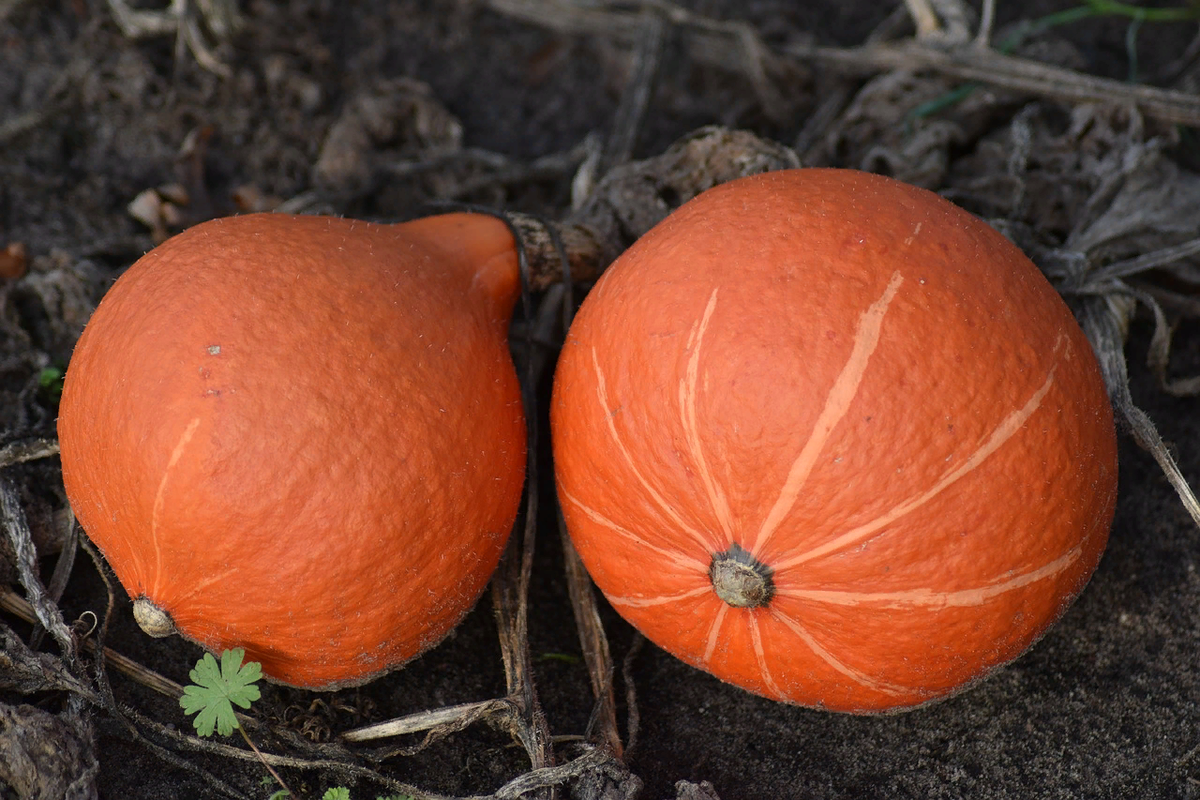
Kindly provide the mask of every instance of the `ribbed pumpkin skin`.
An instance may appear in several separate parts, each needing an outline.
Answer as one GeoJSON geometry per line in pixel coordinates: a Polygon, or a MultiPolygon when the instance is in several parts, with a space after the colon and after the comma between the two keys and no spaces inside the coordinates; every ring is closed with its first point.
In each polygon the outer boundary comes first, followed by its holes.
{"type": "Polygon", "coordinates": [[[571,537],[594,580],[619,613],[662,648],[728,682],[777,700],[850,713],[909,708],[949,694],[1024,651],[1069,606],[1093,572],[1105,547],[1116,496],[1116,445],[1111,409],[1090,345],[1060,298],[1025,256],[991,227],[929,192],[864,172],[806,169],[764,174],[716,187],[684,206],[630,248],[599,280],[574,320],[557,368],[552,405],[552,430],[559,495],[571,537]],[[735,542],[773,572],[774,596],[759,607],[733,607],[715,594],[708,570],[735,542]]]}
{"type": "Polygon", "coordinates": [[[146,596],[170,615],[180,633],[217,652],[239,646],[275,680],[315,689],[359,682],[415,656],[440,640],[474,604],[498,562],[516,513],[524,478],[525,428],[518,383],[505,339],[518,284],[515,248],[504,224],[488,217],[454,214],[391,227],[331,218],[252,215],[205,222],[169,240],[132,266],[106,294],[79,341],[66,374],[59,423],[64,481],[73,509],[132,597],[146,596]]]}

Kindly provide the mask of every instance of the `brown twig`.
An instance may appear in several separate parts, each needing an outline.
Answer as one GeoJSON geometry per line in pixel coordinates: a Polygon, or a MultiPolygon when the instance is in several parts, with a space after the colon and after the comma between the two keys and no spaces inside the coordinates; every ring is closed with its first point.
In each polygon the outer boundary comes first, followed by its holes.
{"type": "Polygon", "coordinates": [[[261,751],[253,751],[190,735],[131,711],[130,715],[138,727],[174,744],[194,751],[211,753],[238,760],[260,762],[274,766],[305,770],[329,770],[352,778],[376,782],[387,787],[390,791],[430,800],[453,800],[447,796],[424,792],[408,784],[387,777],[368,767],[347,761],[334,759],[310,759],[287,756],[261,751]]]}
{"type": "Polygon", "coordinates": [[[979,48],[985,48],[990,46],[995,16],[995,0],[983,0],[980,22],[973,45],[979,48]]]}
{"type": "Polygon", "coordinates": [[[0,469],[15,464],[52,456],[58,454],[59,448],[57,440],[46,438],[37,437],[12,441],[0,447],[0,469]]]}
{"type": "MultiPolygon", "coordinates": [[[[527,421],[527,452],[531,456],[527,461],[524,515],[520,529],[514,532],[491,583],[492,594],[506,679],[507,699],[514,709],[509,718],[514,734],[524,747],[535,771],[554,764],[554,755],[550,731],[535,690],[528,634],[528,601],[532,572],[539,506],[539,483],[537,453],[540,416],[537,411],[532,337],[527,337],[525,344],[526,356],[521,376],[522,397],[527,421]]],[[[522,283],[521,304],[525,317],[532,316],[531,271],[522,237],[514,226],[518,241],[522,283]]],[[[552,246],[559,239],[552,233],[549,237],[552,246]]]]}
{"type": "Polygon", "coordinates": [[[633,43],[641,36],[645,26],[643,10],[652,10],[667,22],[683,29],[690,56],[698,62],[741,71],[752,86],[765,113],[779,123],[786,120],[788,105],[770,76],[781,69],[781,57],[764,44],[754,27],[745,22],[716,20],[662,0],[648,0],[631,9],[629,5],[586,5],[560,0],[488,0],[488,5],[493,11],[562,33],[604,35],[624,43],[633,43]]]}
{"type": "Polygon", "coordinates": [[[61,612],[48,593],[38,574],[37,552],[15,487],[6,475],[0,474],[0,517],[3,523],[4,533],[12,547],[20,580],[27,593],[29,605],[37,622],[53,636],[68,663],[75,663],[75,642],[62,617],[61,612]]]}
{"type": "MultiPolygon", "coordinates": [[[[831,79],[837,82],[819,102],[817,108],[809,114],[794,141],[792,146],[804,164],[810,165],[815,156],[814,150],[832,127],[852,98],[857,85],[856,80],[836,75],[831,79]]],[[[898,5],[888,16],[873,29],[866,39],[867,44],[886,42],[900,34],[909,20],[905,5],[898,5]]]]}
{"type": "Polygon", "coordinates": [[[602,164],[602,172],[629,161],[632,156],[636,139],[646,112],[657,75],[665,38],[665,24],[660,16],[650,11],[642,13],[643,25],[633,49],[630,76],[621,96],[604,149],[602,164]]]}
{"type": "Polygon", "coordinates": [[[291,789],[266,758],[263,752],[256,746],[243,727],[239,725],[237,729],[240,734],[247,745],[268,772],[287,794],[287,796],[295,796],[291,789]]]}
{"type": "Polygon", "coordinates": [[[445,726],[464,727],[463,721],[471,722],[492,715],[511,712],[511,707],[507,701],[502,699],[493,699],[484,701],[462,704],[418,712],[390,720],[345,731],[340,734],[339,738],[348,742],[363,742],[437,729],[445,726]]]}
{"type": "Polygon", "coordinates": [[[190,51],[201,67],[224,78],[232,77],[232,69],[222,62],[206,40],[206,30],[219,40],[227,40],[241,24],[236,4],[233,0],[212,0],[198,7],[190,0],[174,0],[166,10],[145,10],[133,7],[125,0],[106,0],[113,19],[126,37],[134,39],[171,35],[176,35],[176,53],[177,61],[184,51],[190,51]]]}
{"type": "MultiPolygon", "coordinates": [[[[141,685],[167,697],[178,698],[183,695],[183,687],[179,684],[123,655],[105,646],[103,651],[106,662],[141,685]]],[[[31,604],[19,595],[7,589],[0,589],[0,609],[12,614],[28,623],[37,624],[37,617],[31,604]]],[[[83,641],[83,648],[90,652],[95,652],[95,644],[90,638],[83,641]]],[[[239,714],[239,719],[254,723],[252,719],[239,714]]]]}
{"type": "Polygon", "coordinates": [[[609,750],[615,758],[622,758],[624,749],[618,729],[613,681],[614,669],[607,637],[600,619],[591,580],[567,533],[565,525],[560,514],[559,522],[563,546],[568,589],[584,659],[588,671],[595,703],[590,722],[589,738],[609,750]]]}
{"type": "Polygon", "coordinates": [[[441,197],[445,200],[454,200],[466,197],[488,187],[507,186],[545,180],[558,180],[572,173],[585,158],[587,149],[585,143],[580,143],[570,149],[545,155],[528,162],[517,160],[503,154],[477,148],[466,148],[443,153],[436,153],[423,158],[385,163],[380,168],[391,179],[406,179],[433,172],[458,169],[470,169],[483,174],[463,180],[441,197]]]}
{"type": "MultiPolygon", "coordinates": [[[[858,47],[843,48],[792,43],[775,53],[747,25],[713,20],[661,2],[645,2],[641,6],[657,9],[671,22],[688,28],[686,35],[729,64],[742,62],[732,53],[752,51],[756,55],[748,60],[757,65],[793,58],[803,62],[816,61],[848,75],[863,76],[896,69],[932,71],[964,81],[975,81],[996,87],[1071,103],[1088,102],[1122,103],[1136,106],[1143,114],[1171,124],[1200,125],[1200,96],[1171,90],[1114,81],[976,46],[965,46],[946,51],[911,41],[894,44],[869,44],[858,47]]],[[[603,34],[626,42],[634,40],[640,29],[640,11],[629,7],[583,6],[558,0],[489,0],[489,6],[495,11],[565,33],[603,34]]],[[[760,98],[767,109],[779,107],[777,98],[760,98]]],[[[753,69],[750,76],[762,95],[761,78],[755,78],[753,69]]]]}
{"type": "Polygon", "coordinates": [[[899,69],[932,71],[964,81],[975,81],[1000,88],[1070,103],[1091,102],[1116,103],[1135,106],[1145,115],[1170,124],[1200,125],[1200,96],[1148,86],[1124,83],[977,47],[966,47],[947,52],[924,47],[913,42],[895,44],[878,44],[848,48],[842,48],[793,44],[784,48],[787,53],[801,59],[818,61],[847,74],[868,75],[876,72],[899,69]]]}

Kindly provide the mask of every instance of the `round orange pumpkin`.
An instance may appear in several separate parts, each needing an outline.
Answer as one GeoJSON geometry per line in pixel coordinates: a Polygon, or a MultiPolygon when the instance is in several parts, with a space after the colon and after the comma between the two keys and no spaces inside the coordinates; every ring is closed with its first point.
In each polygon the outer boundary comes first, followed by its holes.
{"type": "Polygon", "coordinates": [[[559,495],[571,537],[592,577],[619,613],[664,649],[721,679],[776,700],[846,712],[874,712],[911,707],[952,693],[1020,654],[1059,617],[1092,575],[1105,546],[1116,497],[1115,433],[1109,401],[1091,348],[1064,303],[1031,262],[995,230],[935,194],[883,177],[848,170],[804,169],[764,174],[718,186],[686,204],[636,243],[598,281],[573,322],[557,368],[552,405],[552,431],[559,495]]]}
{"type": "Polygon", "coordinates": [[[507,328],[519,286],[515,246],[504,222],[483,215],[452,214],[391,226],[341,219],[263,214],[214,220],[189,229],[150,252],[122,275],[101,302],[79,341],[66,374],[58,423],[65,486],[74,511],[135,602],[135,616],[153,635],[177,632],[217,652],[241,646],[269,677],[293,685],[320,688],[361,682],[420,653],[440,640],[473,605],[495,569],[516,514],[524,479],[525,425],[517,378],[507,346],[507,328]]]}

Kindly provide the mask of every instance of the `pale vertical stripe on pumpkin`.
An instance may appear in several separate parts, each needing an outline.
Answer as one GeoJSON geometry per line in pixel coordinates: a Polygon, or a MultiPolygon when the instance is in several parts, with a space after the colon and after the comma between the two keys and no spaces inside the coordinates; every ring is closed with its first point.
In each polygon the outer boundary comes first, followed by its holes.
{"type": "Polygon", "coordinates": [[[1004,594],[1044,579],[1054,577],[1068,568],[1082,555],[1082,545],[1078,545],[1056,559],[1042,566],[1009,578],[995,579],[981,587],[949,592],[941,592],[926,588],[892,592],[861,592],[812,590],[788,588],[778,588],[778,595],[790,598],[837,605],[854,606],[869,604],[879,604],[886,608],[934,608],[980,606],[1004,594]]]}
{"type": "Polygon", "coordinates": [[[188,423],[172,451],[159,483],[152,508],[151,525],[151,537],[155,558],[155,573],[151,592],[154,596],[158,595],[162,569],[162,554],[158,534],[161,515],[165,500],[165,491],[172,471],[179,461],[195,433],[201,420],[197,416],[188,423]]]}
{"type": "Polygon", "coordinates": [[[716,519],[727,542],[734,541],[732,516],[726,496],[710,470],[703,453],[696,408],[699,361],[703,340],[716,305],[718,289],[713,289],[701,319],[694,324],[688,338],[687,348],[691,350],[684,378],[679,381],[679,397],[681,420],[689,450],[706,492],[716,519]]]}
{"type": "Polygon", "coordinates": [[[835,670],[860,684],[879,692],[892,695],[902,695],[912,690],[901,686],[877,680],[869,675],[846,664],[820,645],[812,634],[792,618],[781,613],[772,611],[775,618],[794,633],[815,655],[835,670]]]}
{"type": "Polygon", "coordinates": [[[821,452],[834,429],[846,414],[859,389],[869,361],[878,343],[883,319],[904,279],[899,271],[894,271],[881,297],[862,313],[857,323],[850,355],[827,394],[824,406],[809,437],[792,465],[776,500],[763,522],[749,551],[755,558],[760,558],[763,550],[782,521],[792,510],[821,452]]]}
{"type": "Polygon", "coordinates": [[[748,617],[748,626],[750,630],[752,643],[757,663],[763,680],[769,692],[778,697],[784,697],[785,695],[773,679],[768,666],[760,628],[756,614],[750,613],[748,617]]]}
{"type": "Polygon", "coordinates": [[[957,481],[974,470],[995,452],[1017,432],[1040,406],[1054,382],[1057,363],[1051,367],[1043,384],[1022,407],[1013,411],[1001,421],[984,442],[959,466],[943,474],[933,487],[918,495],[908,498],[872,520],[849,531],[823,544],[773,565],[777,571],[792,568],[813,559],[854,545],[928,502],[957,481]]]}
{"type": "Polygon", "coordinates": [[[681,551],[672,550],[652,544],[633,532],[621,526],[585,504],[566,489],[561,489],[563,497],[574,505],[591,520],[638,545],[646,548],[669,561],[676,567],[682,570],[696,570],[707,576],[708,564],[698,559],[690,557],[681,551]]]}
{"type": "Polygon", "coordinates": [[[606,381],[598,360],[596,348],[592,347],[591,353],[596,379],[596,393],[608,431],[627,465],[643,488],[662,512],[684,532],[690,536],[707,552],[712,552],[716,549],[708,542],[700,531],[688,524],[679,514],[651,484],[638,467],[618,433],[608,399],[606,381]]]}
{"type": "Polygon", "coordinates": [[[716,648],[720,636],[720,632],[726,613],[732,608],[723,602],[718,604],[718,611],[709,629],[706,639],[706,645],[704,653],[702,657],[702,663],[708,664],[716,648]]]}

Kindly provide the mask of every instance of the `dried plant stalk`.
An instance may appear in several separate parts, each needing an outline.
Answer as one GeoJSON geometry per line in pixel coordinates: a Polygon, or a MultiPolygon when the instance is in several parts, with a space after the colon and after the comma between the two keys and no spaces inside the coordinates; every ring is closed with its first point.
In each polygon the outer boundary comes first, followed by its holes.
{"type": "Polygon", "coordinates": [[[1124,354],[1125,335],[1122,317],[1124,312],[1115,306],[1111,297],[1084,298],[1080,318],[1081,325],[1091,341],[1119,418],[1123,419],[1137,443],[1152,454],[1196,525],[1200,527],[1200,503],[1180,471],[1172,455],[1147,414],[1134,404],[1130,391],[1127,367],[1124,354]]]}

